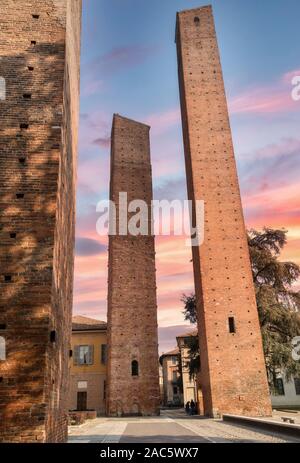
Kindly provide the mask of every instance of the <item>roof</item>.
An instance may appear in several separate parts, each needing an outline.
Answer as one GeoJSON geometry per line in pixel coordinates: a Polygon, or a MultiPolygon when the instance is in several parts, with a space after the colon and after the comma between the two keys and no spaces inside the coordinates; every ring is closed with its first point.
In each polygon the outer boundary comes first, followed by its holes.
{"type": "Polygon", "coordinates": [[[187,332],[183,334],[176,336],[176,338],[183,338],[190,337],[194,337],[198,336],[198,330],[195,329],[195,330],[187,332]]]}
{"type": "Polygon", "coordinates": [[[78,316],[74,316],[72,319],[72,331],[87,331],[102,330],[106,330],[107,328],[107,323],[103,321],[98,320],[83,316],[79,315],[78,316]]]}
{"type": "Polygon", "coordinates": [[[172,356],[179,355],[179,349],[178,347],[168,352],[164,353],[163,353],[161,357],[172,356]]]}

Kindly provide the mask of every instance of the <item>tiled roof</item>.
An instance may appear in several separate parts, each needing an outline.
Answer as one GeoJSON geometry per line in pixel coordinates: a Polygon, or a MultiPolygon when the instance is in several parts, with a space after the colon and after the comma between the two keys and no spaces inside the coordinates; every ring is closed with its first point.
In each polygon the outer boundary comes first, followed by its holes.
{"type": "Polygon", "coordinates": [[[72,331],[80,331],[99,330],[103,330],[107,329],[107,324],[106,322],[79,315],[80,316],[74,316],[72,319],[72,331]]]}
{"type": "Polygon", "coordinates": [[[169,356],[174,356],[179,354],[179,349],[178,347],[174,349],[173,350],[162,354],[162,357],[169,356]]]}
{"type": "Polygon", "coordinates": [[[177,336],[176,338],[178,338],[193,337],[198,336],[198,332],[197,330],[193,330],[177,336]]]}

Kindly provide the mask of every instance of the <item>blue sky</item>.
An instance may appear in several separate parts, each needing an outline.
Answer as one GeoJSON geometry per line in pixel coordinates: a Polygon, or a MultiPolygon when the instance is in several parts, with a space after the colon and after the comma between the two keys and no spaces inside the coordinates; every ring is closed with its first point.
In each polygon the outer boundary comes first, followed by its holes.
{"type": "MultiPolygon", "coordinates": [[[[205,5],[209,2],[174,0],[83,0],[83,23],[81,69],[81,110],[78,178],[77,250],[75,280],[74,312],[104,319],[106,315],[106,239],[96,236],[95,225],[97,217],[95,210],[97,202],[108,196],[109,166],[109,143],[112,116],[114,112],[148,123],[152,126],[151,134],[154,192],[156,198],[186,197],[185,176],[179,106],[175,36],[175,20],[177,11],[205,5]]],[[[300,241],[299,204],[297,190],[299,186],[299,154],[300,150],[299,127],[300,104],[291,100],[291,77],[300,74],[299,54],[298,50],[300,5],[299,0],[212,0],[225,82],[247,225],[259,227],[264,225],[289,228],[290,238],[285,256],[300,263],[299,247],[300,241]]],[[[163,348],[172,347],[174,324],[181,329],[183,324],[181,310],[180,293],[193,291],[192,269],[189,261],[190,251],[186,249],[173,261],[179,246],[177,242],[157,240],[158,270],[159,320],[163,348]],[[166,333],[172,332],[172,340],[166,333]]]]}

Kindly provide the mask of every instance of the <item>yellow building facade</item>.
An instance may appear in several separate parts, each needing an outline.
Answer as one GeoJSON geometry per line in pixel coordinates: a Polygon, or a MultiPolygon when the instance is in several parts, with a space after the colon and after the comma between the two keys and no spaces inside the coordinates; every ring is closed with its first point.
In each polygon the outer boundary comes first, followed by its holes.
{"type": "Polygon", "coordinates": [[[183,406],[183,399],[179,382],[180,377],[179,362],[180,359],[179,354],[179,349],[177,348],[169,352],[164,353],[160,358],[160,363],[162,367],[163,391],[163,405],[172,407],[173,406],[183,406]]]}
{"type": "Polygon", "coordinates": [[[184,404],[193,400],[196,404],[199,400],[198,396],[197,383],[196,378],[190,378],[189,371],[189,348],[190,350],[189,342],[189,338],[198,336],[197,331],[193,331],[177,336],[177,342],[179,353],[179,361],[181,361],[182,382],[183,386],[183,394],[184,404]]]}
{"type": "Polygon", "coordinates": [[[107,323],[82,316],[74,316],[72,322],[72,354],[70,362],[69,411],[80,411],[95,410],[99,416],[105,414],[106,386],[106,369],[107,347],[107,323]]]}

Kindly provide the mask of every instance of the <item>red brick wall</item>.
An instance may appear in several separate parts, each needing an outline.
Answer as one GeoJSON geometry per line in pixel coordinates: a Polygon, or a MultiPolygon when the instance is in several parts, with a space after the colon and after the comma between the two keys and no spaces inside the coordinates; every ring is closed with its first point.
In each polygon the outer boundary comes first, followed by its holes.
{"type": "Polygon", "coordinates": [[[77,140],[79,81],[79,57],[81,0],[32,1],[18,0],[2,0],[1,5],[0,34],[1,74],[7,81],[7,100],[0,103],[1,118],[0,137],[0,324],[6,324],[6,329],[2,332],[7,344],[7,361],[0,363],[0,442],[60,442],[65,440],[67,435],[67,412],[66,392],[68,381],[68,356],[71,328],[75,194],[75,179],[77,140]],[[51,342],[50,336],[52,331],[56,331],[55,342],[51,342]],[[5,275],[12,277],[10,282],[5,284],[5,275]],[[19,124],[28,124],[28,129],[21,129],[19,124]],[[31,99],[24,99],[23,94],[31,94],[31,99]],[[25,197],[15,197],[20,193],[25,197]]]}
{"type": "Polygon", "coordinates": [[[201,380],[204,398],[205,413],[211,415],[230,413],[253,415],[267,415],[271,413],[270,402],[260,330],[251,270],[243,215],[224,86],[212,11],[210,6],[179,13],[177,19],[177,43],[183,131],[189,199],[205,201],[205,240],[202,246],[193,248],[193,260],[198,312],[201,359],[201,380]],[[235,317],[236,334],[229,333],[228,322],[229,317],[235,317]]]}
{"type": "MultiPolygon", "coordinates": [[[[159,391],[156,286],[154,236],[111,236],[109,244],[108,327],[108,341],[107,412],[109,416],[138,414],[145,415],[154,415],[159,413],[160,396],[159,391]],[[131,376],[131,364],[134,359],[139,362],[139,377],[131,376]]],[[[128,192],[128,202],[135,199],[142,199],[150,205],[152,198],[152,179],[150,159],[149,126],[115,115],[113,124],[112,137],[111,182],[111,199],[118,205],[118,192],[128,192]]]]}

